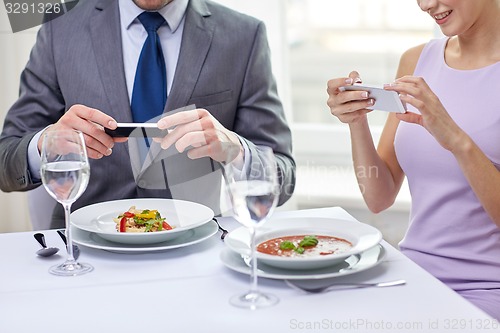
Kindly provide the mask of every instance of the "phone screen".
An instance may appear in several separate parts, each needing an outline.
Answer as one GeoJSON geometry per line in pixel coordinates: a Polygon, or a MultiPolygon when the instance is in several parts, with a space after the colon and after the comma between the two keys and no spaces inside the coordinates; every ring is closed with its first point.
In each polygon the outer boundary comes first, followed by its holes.
{"type": "Polygon", "coordinates": [[[111,130],[105,127],[105,132],[109,135],[113,137],[164,137],[169,132],[166,130],[162,130],[157,127],[156,123],[117,123],[118,127],[114,130],[111,130]]]}

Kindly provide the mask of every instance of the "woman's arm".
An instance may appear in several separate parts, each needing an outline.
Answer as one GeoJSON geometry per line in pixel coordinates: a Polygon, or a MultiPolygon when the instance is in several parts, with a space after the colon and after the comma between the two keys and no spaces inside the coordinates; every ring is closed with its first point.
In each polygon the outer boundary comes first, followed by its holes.
{"type": "MultiPolygon", "coordinates": [[[[366,115],[370,110],[364,109],[370,105],[370,96],[362,96],[360,91],[340,92],[338,87],[349,82],[344,79],[329,80],[328,87],[329,98],[328,103],[332,114],[338,117],[341,121],[349,124],[350,131],[354,169],[361,192],[368,207],[371,211],[377,213],[391,206],[394,202],[404,179],[404,175],[396,158],[393,142],[399,121],[393,113],[389,115],[377,148],[376,150],[369,127],[366,115]]],[[[422,50],[423,44],[404,53],[401,59],[397,74],[398,77],[413,73],[418,59],[422,50]]],[[[349,77],[354,80],[359,74],[353,71],[349,77]]]]}
{"type": "Polygon", "coordinates": [[[457,160],[461,168],[471,187],[486,211],[495,224],[500,228],[500,173],[492,163],[480,149],[472,140],[469,136],[463,134],[463,138],[457,141],[451,151],[457,160]]]}
{"type": "MultiPolygon", "coordinates": [[[[366,189],[373,188],[370,192],[366,191],[363,195],[366,202],[371,211],[375,212],[379,212],[388,208],[393,204],[404,180],[404,174],[397,159],[394,147],[394,141],[397,128],[400,120],[397,118],[395,113],[390,113],[388,117],[380,138],[377,149],[377,154],[379,159],[377,166],[377,176],[363,179],[358,178],[361,187],[366,189]]],[[[417,63],[425,44],[422,44],[406,51],[401,57],[396,77],[400,77],[413,74],[417,63]]],[[[353,157],[360,154],[355,154],[353,149],[353,157]]]]}

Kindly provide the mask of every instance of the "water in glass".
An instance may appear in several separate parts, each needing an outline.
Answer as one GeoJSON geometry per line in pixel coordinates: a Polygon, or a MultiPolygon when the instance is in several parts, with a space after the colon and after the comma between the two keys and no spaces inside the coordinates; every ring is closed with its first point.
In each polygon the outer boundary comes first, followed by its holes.
{"type": "Polygon", "coordinates": [[[246,293],[233,296],[229,301],[232,305],[253,310],[271,306],[279,302],[277,297],[271,294],[261,292],[258,288],[257,277],[257,269],[255,236],[256,228],[264,223],[272,213],[277,204],[279,193],[279,187],[277,177],[277,167],[273,151],[268,147],[257,146],[254,151],[256,154],[251,156],[252,162],[246,168],[232,163],[224,164],[224,174],[226,183],[228,187],[228,193],[231,200],[232,209],[235,219],[247,228],[250,236],[251,280],[250,290],[246,293]]]}
{"type": "Polygon", "coordinates": [[[72,276],[84,274],[93,270],[93,266],[84,263],[80,263],[75,260],[73,253],[73,243],[70,225],[70,216],[71,206],[84,192],[88,184],[90,176],[90,169],[84,139],[81,132],[72,130],[54,130],[48,129],[43,135],[41,158],[41,174],[42,182],[47,192],[63,206],[65,214],[65,220],[68,256],[65,262],[59,265],[52,266],[49,270],[50,273],[63,276],[72,276]]]}

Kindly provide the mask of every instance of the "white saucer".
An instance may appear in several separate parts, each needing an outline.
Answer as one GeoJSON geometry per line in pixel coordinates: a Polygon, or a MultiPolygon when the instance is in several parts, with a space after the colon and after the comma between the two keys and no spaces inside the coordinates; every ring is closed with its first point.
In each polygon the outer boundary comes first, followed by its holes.
{"type": "Polygon", "coordinates": [[[103,239],[97,234],[79,229],[74,226],[71,226],[74,243],[82,246],[114,252],[121,253],[141,253],[163,251],[187,246],[201,242],[216,234],[218,230],[218,224],[213,220],[199,227],[191,229],[187,231],[178,237],[168,241],[152,244],[126,244],[116,243],[103,239]]]}
{"type": "MultiPolygon", "coordinates": [[[[363,271],[375,266],[381,262],[386,255],[386,251],[382,245],[378,245],[356,255],[353,255],[347,258],[342,262],[333,266],[320,269],[302,270],[289,270],[271,266],[258,262],[258,266],[257,275],[264,278],[277,279],[300,280],[311,279],[323,279],[347,275],[363,271]]],[[[247,264],[245,259],[239,254],[226,247],[221,253],[220,257],[225,266],[232,270],[249,275],[250,273],[250,268],[247,264]]]]}

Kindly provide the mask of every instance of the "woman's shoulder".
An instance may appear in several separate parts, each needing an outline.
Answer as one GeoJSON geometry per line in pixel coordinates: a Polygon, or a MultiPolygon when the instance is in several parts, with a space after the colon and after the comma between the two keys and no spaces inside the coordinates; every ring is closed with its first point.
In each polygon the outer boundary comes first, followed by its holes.
{"type": "Polygon", "coordinates": [[[417,64],[422,52],[427,44],[425,43],[420,45],[412,47],[404,52],[401,57],[399,66],[398,75],[397,77],[401,77],[407,75],[413,75],[417,64]]]}
{"type": "Polygon", "coordinates": [[[430,51],[433,55],[436,52],[444,52],[443,49],[446,43],[446,39],[442,38],[434,39],[426,43],[415,46],[405,51],[402,55],[400,61],[400,66],[399,72],[403,74],[397,76],[399,77],[406,75],[413,75],[416,67],[423,53],[428,54],[430,51]]]}

